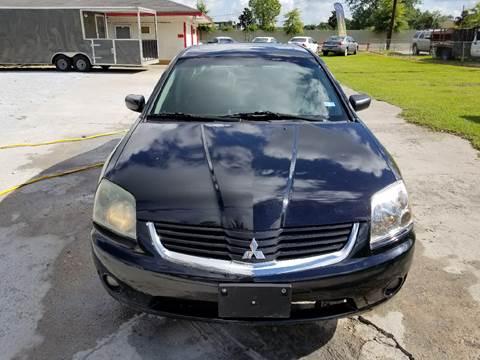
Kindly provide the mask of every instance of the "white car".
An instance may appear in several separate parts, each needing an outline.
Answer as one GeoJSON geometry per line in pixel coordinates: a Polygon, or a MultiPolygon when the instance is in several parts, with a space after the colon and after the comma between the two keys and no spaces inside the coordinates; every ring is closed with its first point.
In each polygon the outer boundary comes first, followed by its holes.
{"type": "Polygon", "coordinates": [[[310,50],[315,53],[317,53],[319,49],[319,46],[317,41],[310,37],[294,37],[288,41],[288,44],[294,44],[299,45],[305,48],[310,50]]]}
{"type": "Polygon", "coordinates": [[[272,37],[255,37],[252,41],[252,43],[279,43],[279,42],[276,38],[272,37]]]}

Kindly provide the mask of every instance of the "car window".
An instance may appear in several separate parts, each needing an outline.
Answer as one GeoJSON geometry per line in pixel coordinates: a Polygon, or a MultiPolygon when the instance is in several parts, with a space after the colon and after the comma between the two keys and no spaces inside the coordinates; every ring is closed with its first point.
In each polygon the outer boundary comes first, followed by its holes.
{"type": "Polygon", "coordinates": [[[422,33],[421,34],[419,37],[420,39],[424,39],[425,35],[426,34],[422,33]]]}
{"type": "Polygon", "coordinates": [[[178,112],[202,116],[226,116],[238,113],[267,111],[300,116],[311,116],[312,120],[319,119],[333,121],[348,120],[344,107],[330,81],[314,58],[276,57],[267,57],[185,58],[178,61],[155,102],[151,115],[178,112]]]}
{"type": "Polygon", "coordinates": [[[269,39],[267,38],[256,38],[252,41],[255,43],[265,43],[269,42],[269,39]]]}
{"type": "Polygon", "coordinates": [[[289,41],[294,42],[302,43],[307,41],[306,38],[302,37],[296,37],[294,38],[293,38],[289,41]]]}
{"type": "Polygon", "coordinates": [[[327,40],[330,41],[341,41],[345,38],[341,36],[332,36],[327,40]]]}
{"type": "Polygon", "coordinates": [[[419,37],[421,33],[420,31],[417,31],[414,36],[415,39],[419,38],[419,37]]]}

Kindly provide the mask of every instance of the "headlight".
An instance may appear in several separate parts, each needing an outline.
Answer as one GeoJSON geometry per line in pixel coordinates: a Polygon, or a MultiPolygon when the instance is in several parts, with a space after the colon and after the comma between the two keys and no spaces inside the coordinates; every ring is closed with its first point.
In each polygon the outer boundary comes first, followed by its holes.
{"type": "Polygon", "coordinates": [[[93,221],[120,235],[136,239],[136,202],[134,197],[128,192],[117,185],[103,178],[97,190],[94,203],[93,221]]]}
{"type": "Polygon", "coordinates": [[[398,181],[374,194],[371,200],[371,232],[370,243],[372,248],[376,247],[393,238],[407,229],[413,224],[413,219],[408,200],[408,195],[403,181],[398,181]]]}

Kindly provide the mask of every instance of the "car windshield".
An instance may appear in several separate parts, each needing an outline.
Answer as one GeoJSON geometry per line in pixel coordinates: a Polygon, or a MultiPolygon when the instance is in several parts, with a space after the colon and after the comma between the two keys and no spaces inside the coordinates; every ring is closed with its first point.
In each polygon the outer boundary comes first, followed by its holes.
{"type": "Polygon", "coordinates": [[[302,43],[307,41],[307,38],[301,37],[295,37],[297,38],[293,38],[290,40],[291,42],[302,43]]]}
{"type": "MultiPolygon", "coordinates": [[[[294,116],[302,116],[314,121],[342,121],[348,119],[341,101],[327,76],[314,58],[301,58],[281,56],[275,57],[213,57],[180,59],[169,76],[154,104],[150,117],[160,117],[164,114],[187,115],[186,119],[197,117],[227,117],[242,114],[282,114],[282,119],[288,114],[294,116]]],[[[280,116],[269,120],[280,120],[280,116]]]]}
{"type": "Polygon", "coordinates": [[[269,38],[256,38],[252,41],[255,43],[267,43],[269,42],[269,38]]]}
{"type": "Polygon", "coordinates": [[[346,37],[338,36],[332,36],[327,40],[330,41],[343,41],[345,38],[346,37]]]}

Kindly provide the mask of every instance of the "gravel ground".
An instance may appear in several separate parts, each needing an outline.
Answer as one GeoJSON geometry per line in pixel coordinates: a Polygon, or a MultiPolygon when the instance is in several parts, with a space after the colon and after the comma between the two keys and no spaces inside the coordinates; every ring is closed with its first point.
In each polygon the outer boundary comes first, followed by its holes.
{"type": "MultiPolygon", "coordinates": [[[[391,152],[401,167],[411,193],[417,224],[418,244],[413,267],[404,289],[391,301],[360,317],[289,327],[243,327],[172,320],[136,313],[122,307],[106,294],[96,276],[90,255],[89,234],[93,195],[100,170],[92,170],[35,184],[0,198],[0,271],[2,278],[0,289],[0,346],[2,359],[108,359],[113,358],[140,359],[297,359],[480,359],[480,245],[478,241],[480,204],[480,155],[465,141],[449,134],[437,133],[406,123],[398,117],[400,109],[385,103],[373,101],[372,108],[362,113],[364,120],[391,152]]],[[[144,72],[116,71],[85,74],[59,73],[48,70],[0,71],[0,125],[0,145],[86,135],[128,127],[135,118],[122,104],[126,93],[149,93],[163,71],[163,67],[154,67],[144,72]]],[[[0,190],[39,175],[103,160],[116,144],[118,136],[88,141],[36,148],[0,150],[0,190]]]]}

